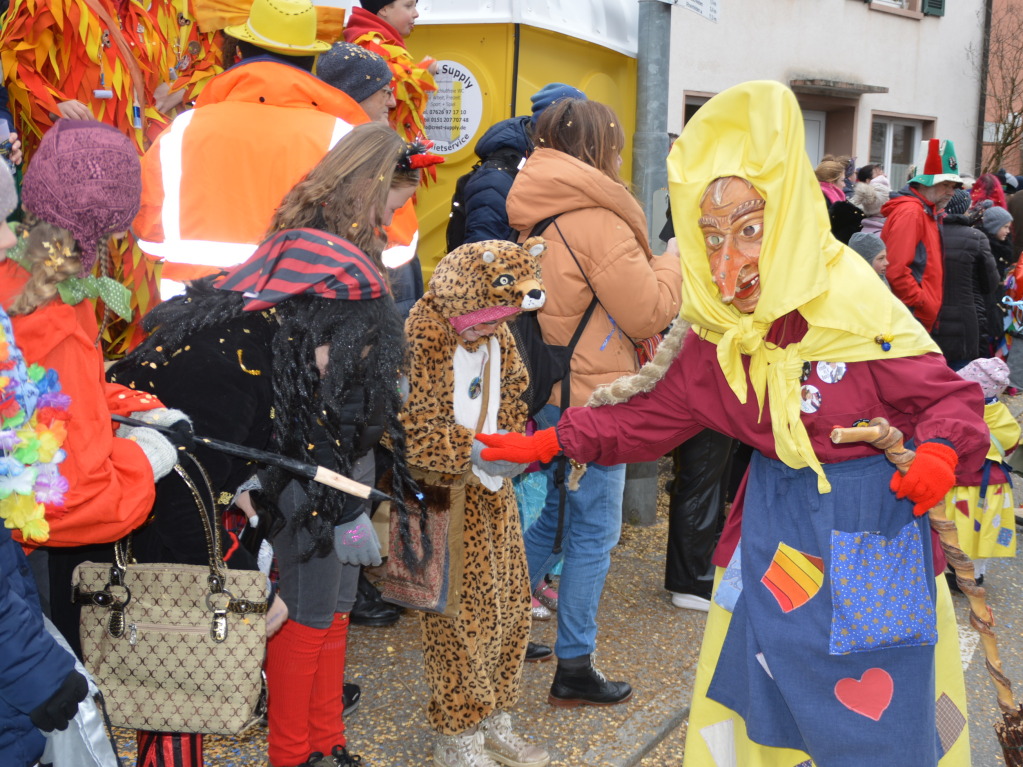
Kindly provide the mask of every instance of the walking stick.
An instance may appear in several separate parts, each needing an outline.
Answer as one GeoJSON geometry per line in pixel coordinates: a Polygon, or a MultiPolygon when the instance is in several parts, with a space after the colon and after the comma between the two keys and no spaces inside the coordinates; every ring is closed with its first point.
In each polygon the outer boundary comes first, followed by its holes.
{"type": "MultiPolygon", "coordinates": [[[[195,436],[193,440],[211,449],[248,460],[279,467],[298,475],[356,497],[373,501],[395,501],[390,496],[368,485],[363,484],[324,467],[304,462],[278,454],[211,438],[195,436]]],[[[181,433],[169,427],[158,426],[120,415],[110,415],[113,421],[130,426],[137,427],[151,428],[173,437],[182,437],[181,433]]]]}
{"type": "MultiPolygon", "coordinates": [[[[955,522],[946,518],[944,499],[928,511],[929,524],[938,533],[943,551],[955,571],[957,584],[968,599],[970,607],[970,623],[980,634],[985,657],[985,664],[994,684],[1003,721],[994,725],[1007,767],[1023,767],[1023,704],[1018,706],[1014,703],[1010,681],[1003,672],[993,627],[995,623],[993,612],[987,603],[985,589],[975,583],[973,563],[960,547],[955,522]]],[[[833,443],[864,441],[881,450],[901,474],[906,474],[916,454],[904,447],[902,433],[883,418],[875,418],[865,427],[835,428],[830,436],[833,443]]]]}

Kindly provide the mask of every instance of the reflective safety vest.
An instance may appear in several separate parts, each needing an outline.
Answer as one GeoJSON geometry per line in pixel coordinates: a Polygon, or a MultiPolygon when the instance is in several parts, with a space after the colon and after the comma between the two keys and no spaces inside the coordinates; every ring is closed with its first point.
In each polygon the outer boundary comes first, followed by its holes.
{"type": "MultiPolygon", "coordinates": [[[[233,68],[214,78],[203,92],[194,108],[179,115],[142,158],[143,185],[142,205],[131,229],[144,253],[165,260],[164,277],[173,280],[194,279],[244,262],[264,238],[271,220],[284,195],[314,167],[332,147],[356,125],[368,121],[365,112],[351,98],[300,69],[284,64],[259,59],[233,68]]],[[[419,230],[411,203],[396,214],[386,260],[402,264],[414,255],[419,230]]]]}

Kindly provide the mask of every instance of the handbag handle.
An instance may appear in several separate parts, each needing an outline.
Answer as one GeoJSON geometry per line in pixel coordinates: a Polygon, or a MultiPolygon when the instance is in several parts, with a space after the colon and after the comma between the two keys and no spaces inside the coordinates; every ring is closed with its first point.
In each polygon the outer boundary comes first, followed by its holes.
{"type": "MultiPolygon", "coordinates": [[[[255,605],[246,600],[236,600],[226,588],[226,567],[220,554],[221,546],[216,502],[209,477],[202,464],[187,452],[183,452],[200,472],[211,506],[213,518],[211,522],[206,503],[197,484],[179,462],[175,464],[174,471],[181,478],[192,493],[201,519],[207,547],[209,574],[207,580],[209,591],[206,596],[206,605],[213,614],[210,630],[211,637],[217,642],[225,641],[228,632],[227,612],[259,612],[259,605],[255,605]]],[[[118,639],[123,636],[127,625],[124,612],[131,599],[131,593],[125,583],[125,577],[128,567],[133,561],[130,533],[114,544],[114,560],[110,568],[110,580],[98,596],[107,598],[97,602],[96,595],[91,595],[92,601],[98,604],[107,600],[109,608],[108,634],[118,639]]]]}
{"type": "MultiPolygon", "coordinates": [[[[173,470],[183,481],[189,489],[195,501],[202,524],[207,550],[207,557],[209,564],[211,590],[215,593],[222,591],[226,568],[220,555],[221,547],[220,530],[216,503],[208,473],[199,461],[190,452],[182,451],[197,469],[202,479],[210,503],[208,507],[200,492],[198,485],[180,463],[176,463],[173,470]],[[213,519],[211,523],[208,509],[212,509],[213,519]]],[[[115,563],[122,571],[134,560],[132,552],[132,534],[131,533],[115,543],[115,563]]]]}

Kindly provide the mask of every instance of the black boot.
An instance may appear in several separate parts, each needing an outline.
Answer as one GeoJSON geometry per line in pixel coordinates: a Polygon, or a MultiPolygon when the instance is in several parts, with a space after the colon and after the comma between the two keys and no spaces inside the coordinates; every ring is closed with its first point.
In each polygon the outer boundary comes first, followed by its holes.
{"type": "Polygon", "coordinates": [[[361,697],[361,689],[359,685],[353,683],[343,682],[343,715],[346,720],[354,714],[358,707],[361,697]]]}
{"type": "Polygon", "coordinates": [[[360,572],[355,603],[349,615],[349,622],[353,625],[380,627],[391,625],[398,621],[402,608],[382,600],[380,593],[364,574],[360,572]]]}
{"type": "Polygon", "coordinates": [[[554,654],[550,646],[537,643],[528,642],[526,651],[524,657],[524,661],[533,663],[538,662],[545,662],[551,660],[554,654]]]}
{"type": "Polygon", "coordinates": [[[626,682],[609,682],[600,671],[593,666],[590,654],[576,658],[566,659],[559,658],[558,663],[548,699],[548,703],[554,706],[570,708],[582,705],[607,706],[626,702],[632,695],[632,687],[626,682]]]}

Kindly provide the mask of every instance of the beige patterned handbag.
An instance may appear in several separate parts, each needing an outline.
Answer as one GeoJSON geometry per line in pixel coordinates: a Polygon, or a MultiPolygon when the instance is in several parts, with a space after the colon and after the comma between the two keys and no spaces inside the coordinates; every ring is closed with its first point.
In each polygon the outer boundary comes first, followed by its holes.
{"type": "Polygon", "coordinates": [[[208,501],[201,496],[195,482],[179,464],[174,469],[191,489],[203,521],[209,558],[208,566],[169,564],[138,564],[132,561],[130,536],[115,544],[115,563],[84,562],[73,573],[74,601],[82,605],[80,629],[85,665],[104,694],[114,726],[161,732],[238,734],[256,721],[254,713],[261,688],[261,669],[265,650],[266,576],[259,571],[229,570],[222,561],[218,520],[211,526],[207,508],[216,509],[208,478],[194,459],[205,481],[208,501]]]}

